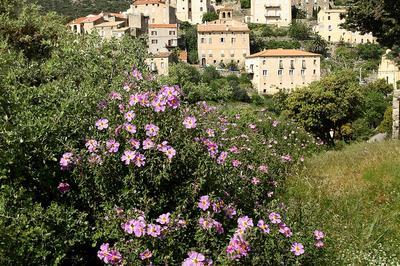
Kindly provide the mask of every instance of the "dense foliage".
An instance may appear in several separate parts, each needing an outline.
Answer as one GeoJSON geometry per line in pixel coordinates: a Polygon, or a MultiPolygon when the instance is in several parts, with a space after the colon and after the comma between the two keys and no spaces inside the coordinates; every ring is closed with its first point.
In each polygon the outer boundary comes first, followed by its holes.
{"type": "Polygon", "coordinates": [[[33,3],[37,4],[42,7],[44,12],[53,11],[65,16],[69,19],[86,16],[89,14],[96,14],[102,12],[117,12],[126,11],[129,7],[132,2],[131,0],[76,0],[78,1],[70,0],[27,0],[28,3],[33,3]]]}
{"type": "Polygon", "coordinates": [[[371,32],[377,39],[380,44],[393,50],[397,59],[399,57],[400,47],[400,25],[399,21],[400,7],[400,2],[396,0],[373,0],[369,1],[359,0],[347,0],[348,12],[344,26],[349,29],[361,31],[363,33],[371,32]]]}

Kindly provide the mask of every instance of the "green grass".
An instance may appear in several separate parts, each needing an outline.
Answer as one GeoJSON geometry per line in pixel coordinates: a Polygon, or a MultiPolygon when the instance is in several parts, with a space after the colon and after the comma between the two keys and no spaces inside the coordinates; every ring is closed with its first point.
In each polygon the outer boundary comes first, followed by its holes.
{"type": "Polygon", "coordinates": [[[389,141],[383,143],[351,145],[340,151],[331,151],[320,154],[307,160],[304,169],[287,180],[287,189],[283,196],[289,207],[291,215],[303,220],[303,224],[310,224],[325,231],[327,235],[326,256],[326,264],[378,265],[400,265],[400,141],[389,141]]]}

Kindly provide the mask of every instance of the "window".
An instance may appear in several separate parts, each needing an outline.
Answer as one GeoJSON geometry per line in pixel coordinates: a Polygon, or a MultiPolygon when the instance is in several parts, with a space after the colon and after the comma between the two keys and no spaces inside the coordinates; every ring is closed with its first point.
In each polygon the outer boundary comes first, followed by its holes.
{"type": "Polygon", "coordinates": [[[263,65],[267,64],[266,63],[266,60],[263,60],[263,65]]]}
{"type": "Polygon", "coordinates": [[[263,70],[263,76],[267,76],[268,74],[268,70],[263,70]]]}
{"type": "Polygon", "coordinates": [[[201,43],[205,43],[205,38],[201,38],[201,43]]]}
{"type": "Polygon", "coordinates": [[[203,7],[200,7],[200,11],[202,12],[203,11],[203,7]]]}
{"type": "Polygon", "coordinates": [[[164,62],[161,62],[161,68],[164,68],[164,62]]]}
{"type": "Polygon", "coordinates": [[[305,76],[305,70],[303,68],[301,71],[301,75],[304,76],[305,76]]]}
{"type": "Polygon", "coordinates": [[[220,42],[223,43],[224,43],[224,38],[220,38],[220,42]]]}
{"type": "Polygon", "coordinates": [[[231,38],[231,42],[232,44],[235,43],[235,38],[231,38]]]}
{"type": "Polygon", "coordinates": [[[332,17],[328,16],[328,20],[332,19],[330,18],[332,17]]]}
{"type": "Polygon", "coordinates": [[[331,36],[328,36],[328,40],[330,43],[331,39],[331,36]]]}
{"type": "Polygon", "coordinates": [[[279,69],[283,69],[283,60],[279,60],[279,69]]]}
{"type": "Polygon", "coordinates": [[[328,30],[331,31],[332,31],[332,26],[330,25],[328,25],[328,30]]]}
{"type": "Polygon", "coordinates": [[[314,64],[315,65],[316,65],[317,61],[315,58],[313,62],[314,64]]]}
{"type": "Polygon", "coordinates": [[[280,68],[278,71],[278,75],[282,76],[280,75],[282,75],[282,70],[280,68]]]}
{"type": "Polygon", "coordinates": [[[316,74],[316,70],[314,68],[313,73],[315,76],[316,74]]]}
{"type": "Polygon", "coordinates": [[[302,60],[302,69],[306,69],[306,61],[304,60],[302,60]]]}
{"type": "Polygon", "coordinates": [[[169,31],[169,35],[175,35],[175,31],[169,31]]]}
{"type": "Polygon", "coordinates": [[[291,60],[290,63],[290,68],[293,69],[294,69],[294,60],[291,60]]]}
{"type": "Polygon", "coordinates": [[[151,35],[153,36],[157,35],[157,31],[151,31],[151,35]]]}
{"type": "Polygon", "coordinates": [[[289,75],[293,76],[294,74],[294,70],[292,69],[289,70],[289,75]]]}
{"type": "Polygon", "coordinates": [[[158,40],[152,40],[152,44],[157,44],[158,42],[158,40]]]}

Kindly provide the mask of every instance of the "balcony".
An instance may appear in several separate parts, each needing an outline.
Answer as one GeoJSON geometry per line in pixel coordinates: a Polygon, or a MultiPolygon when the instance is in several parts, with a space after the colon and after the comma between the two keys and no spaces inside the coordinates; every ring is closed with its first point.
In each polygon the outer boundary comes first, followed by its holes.
{"type": "Polygon", "coordinates": [[[265,17],[270,18],[280,18],[280,12],[266,12],[265,15],[265,17]]]}

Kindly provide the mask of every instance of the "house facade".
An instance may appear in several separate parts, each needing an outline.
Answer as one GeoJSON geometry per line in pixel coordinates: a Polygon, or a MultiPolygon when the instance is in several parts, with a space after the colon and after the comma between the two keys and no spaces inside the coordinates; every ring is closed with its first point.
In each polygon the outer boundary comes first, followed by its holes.
{"type": "Polygon", "coordinates": [[[290,92],[299,87],[305,86],[320,79],[320,55],[300,50],[284,49],[270,49],[251,55],[246,58],[246,72],[252,76],[252,82],[259,94],[274,94],[282,90],[285,92],[290,92]]]}
{"type": "Polygon", "coordinates": [[[149,46],[148,52],[153,53],[166,52],[178,46],[178,28],[177,24],[150,24],[148,28],[148,48],[149,46]]]}
{"type": "Polygon", "coordinates": [[[233,20],[220,19],[203,24],[197,25],[198,35],[198,53],[199,61],[202,66],[211,65],[217,65],[222,63],[226,64],[233,62],[240,66],[244,66],[246,56],[250,55],[250,46],[249,33],[250,31],[247,24],[233,20]]]}
{"type": "Polygon", "coordinates": [[[169,71],[169,64],[171,63],[172,59],[172,53],[170,52],[162,52],[154,54],[153,55],[145,60],[146,64],[149,66],[150,70],[153,74],[164,75],[168,75],[169,71]]]}
{"type": "MultiPolygon", "coordinates": [[[[163,0],[137,0],[133,2],[133,3],[127,11],[126,13],[138,16],[144,17],[145,21],[144,22],[144,26],[150,24],[171,24],[176,23],[176,8],[167,1],[163,0]]],[[[144,32],[146,32],[148,28],[143,28],[144,32]]]]}
{"type": "Polygon", "coordinates": [[[382,56],[381,62],[378,69],[378,77],[379,79],[383,79],[389,84],[395,85],[395,81],[396,82],[400,80],[400,69],[398,65],[386,55],[391,51],[387,50],[385,55],[382,56]]]}
{"type": "Polygon", "coordinates": [[[211,8],[210,0],[176,0],[176,16],[179,21],[186,21],[191,23],[192,24],[198,24],[202,23],[202,18],[204,13],[208,12],[212,9],[211,8]]]}
{"type": "Polygon", "coordinates": [[[374,43],[375,39],[371,33],[367,34],[362,34],[359,32],[354,32],[343,29],[340,25],[345,22],[345,18],[341,18],[347,13],[346,9],[321,9],[318,14],[318,23],[315,29],[315,31],[319,33],[326,41],[334,43],[343,42],[356,44],[369,43],[374,43]]]}
{"type": "Polygon", "coordinates": [[[292,11],[291,0],[251,0],[251,16],[247,18],[247,22],[262,24],[276,25],[280,27],[281,26],[289,26],[292,20],[292,11]]]}

